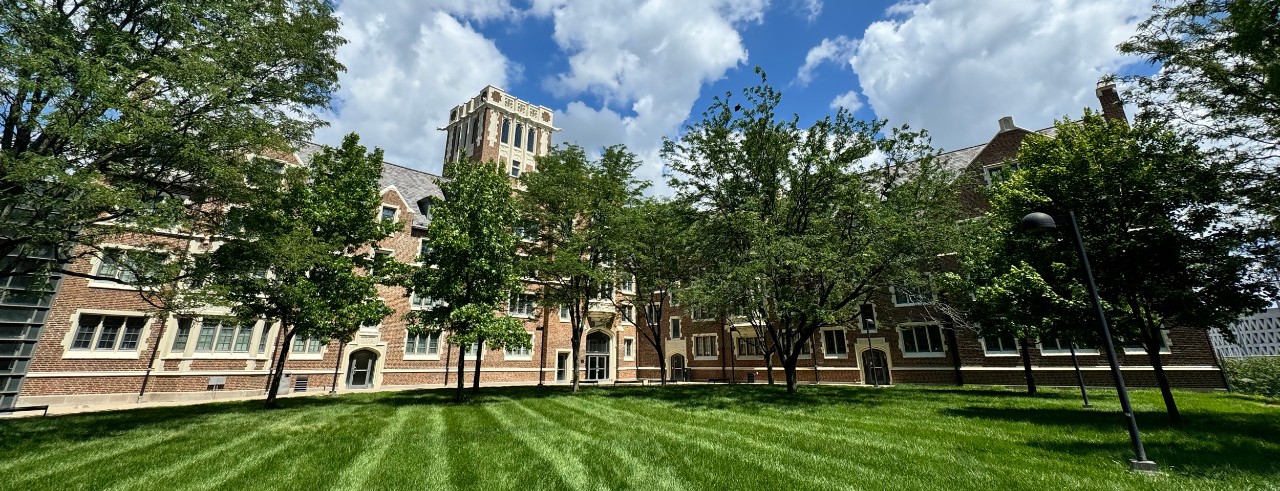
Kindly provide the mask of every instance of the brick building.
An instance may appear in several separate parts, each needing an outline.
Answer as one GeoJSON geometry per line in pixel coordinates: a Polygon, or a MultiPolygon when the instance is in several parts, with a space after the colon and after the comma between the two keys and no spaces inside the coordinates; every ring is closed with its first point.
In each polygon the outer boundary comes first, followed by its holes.
{"type": "MultiPolygon", "coordinates": [[[[929,291],[902,285],[885,285],[873,297],[868,307],[876,320],[876,329],[867,332],[855,326],[827,326],[814,336],[808,355],[802,355],[797,375],[801,381],[867,383],[877,382],[866,375],[872,366],[879,383],[984,384],[1020,385],[1025,383],[1019,348],[1013,338],[980,338],[972,331],[954,328],[927,308],[929,291]]],[[[662,311],[670,378],[700,380],[764,380],[767,367],[754,341],[755,329],[742,317],[731,317],[723,323],[684,305],[662,311]]],[[[1221,388],[1225,385],[1206,330],[1176,328],[1163,331],[1165,349],[1161,350],[1164,369],[1172,386],[1193,388],[1221,388]]],[[[1018,127],[1010,116],[999,119],[997,132],[988,142],[945,153],[943,162],[972,176],[972,181],[989,185],[1019,149],[1024,138],[1034,131],[1018,127]]],[[[1039,339],[1029,351],[1037,384],[1044,385],[1074,385],[1076,381],[1068,345],[1053,339],[1039,339]]],[[[1143,348],[1136,342],[1117,347],[1122,372],[1129,386],[1155,386],[1154,371],[1143,348]]],[[[1103,352],[1091,346],[1076,349],[1087,385],[1112,385],[1109,365],[1103,352]]],[[[1099,85],[1096,92],[1104,117],[1126,119],[1124,109],[1114,85],[1099,85]]],[[[979,189],[966,189],[961,196],[961,205],[976,214],[990,209],[979,189]]],[[[641,349],[639,377],[657,378],[659,368],[655,353],[641,349]]],[[[777,356],[773,363],[776,380],[784,378],[777,356]]],[[[1034,132],[1053,137],[1055,129],[1051,127],[1034,132]]]]}
{"type": "MultiPolygon", "coordinates": [[[[145,377],[149,377],[146,400],[201,399],[262,393],[280,339],[279,326],[267,321],[244,324],[230,317],[226,309],[211,308],[194,315],[159,317],[128,283],[127,273],[105,256],[70,263],[73,272],[118,278],[116,282],[65,276],[57,285],[57,297],[44,293],[34,300],[0,292],[0,407],[15,404],[65,404],[136,400],[145,377]]],[[[851,326],[829,326],[816,335],[798,374],[802,381],[868,383],[867,367],[877,367],[879,383],[931,383],[1022,384],[1024,380],[1017,349],[1009,339],[980,339],[971,332],[953,329],[936,319],[917,301],[921,292],[909,287],[885,286],[869,305],[878,329],[866,332],[851,326]]],[[[380,325],[363,328],[349,344],[296,338],[286,364],[287,391],[317,391],[441,385],[457,381],[455,349],[436,335],[408,336],[404,314],[427,303],[397,287],[380,287],[380,295],[394,311],[380,325]]],[[[536,169],[535,159],[551,150],[552,110],[524,102],[491,85],[450,112],[444,156],[444,174],[463,161],[492,161],[513,178],[536,169]]],[[[724,322],[708,319],[690,305],[671,305],[661,313],[671,378],[764,380],[765,362],[751,339],[754,330],[740,318],[724,322]]],[[[570,330],[566,313],[555,307],[533,305],[537,284],[528,284],[526,293],[512,298],[506,314],[522,318],[533,343],[529,350],[485,350],[481,382],[558,383],[570,379],[570,330]]],[[[611,380],[659,377],[656,353],[638,340],[635,324],[625,320],[640,315],[626,301],[634,295],[634,285],[624,281],[608,297],[592,302],[579,365],[583,380],[611,380]],[[631,312],[620,316],[615,304],[631,312]]],[[[383,165],[381,210],[370,210],[371,219],[395,220],[402,228],[378,245],[378,251],[410,264],[419,256],[430,218],[430,201],[441,197],[438,176],[388,163],[383,165]]],[[[1206,332],[1174,328],[1166,332],[1165,370],[1175,386],[1215,388],[1223,385],[1206,332]]],[[[944,154],[946,161],[988,183],[1031,132],[1003,117],[991,141],[944,154]]],[[[1049,386],[1074,384],[1069,355],[1058,341],[1041,339],[1031,354],[1038,382],[1049,386]]],[[[144,237],[119,237],[104,248],[128,248],[160,239],[176,249],[199,253],[214,247],[215,238],[158,232],[144,237]]],[[[1119,356],[1128,382],[1136,386],[1154,386],[1153,372],[1140,348],[1128,345],[1119,356]]],[[[1088,384],[1109,385],[1108,363],[1098,350],[1078,350],[1088,384]]],[[[1125,117],[1113,86],[1097,89],[1104,115],[1125,117]]],[[[270,156],[288,164],[305,165],[320,148],[307,143],[291,154],[270,156]]],[[[986,206],[976,189],[964,194],[965,205],[979,211],[986,206]]]]}

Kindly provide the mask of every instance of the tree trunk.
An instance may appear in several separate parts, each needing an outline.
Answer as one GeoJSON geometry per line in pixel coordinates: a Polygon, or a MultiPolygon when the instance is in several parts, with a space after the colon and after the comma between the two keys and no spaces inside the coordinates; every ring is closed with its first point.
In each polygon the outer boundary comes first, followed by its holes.
{"type": "Polygon", "coordinates": [[[480,381],[482,360],[482,355],[484,347],[484,338],[479,338],[477,342],[477,358],[474,364],[474,371],[472,391],[473,395],[477,395],[480,381]]]}
{"type": "MultiPolygon", "coordinates": [[[[275,365],[275,373],[271,375],[265,405],[268,409],[277,407],[276,402],[277,395],[283,376],[283,369],[287,356],[288,349],[292,341],[296,334],[296,330],[288,329],[280,346],[275,365]]],[[[283,325],[281,329],[286,329],[283,325]]]]}
{"type": "Polygon", "coordinates": [[[666,372],[667,370],[667,365],[665,362],[665,358],[663,358],[661,353],[659,353],[660,385],[665,386],[667,382],[666,372]]]}
{"type": "Polygon", "coordinates": [[[1154,370],[1155,376],[1159,387],[1171,422],[1176,423],[1181,423],[1182,419],[1173,396],[1168,379],[1163,369],[1160,353],[1160,335],[1158,329],[1150,329],[1142,326],[1144,342],[1149,360],[1154,370]]]}
{"type": "Polygon", "coordinates": [[[1019,340],[1024,368],[1024,374],[1026,381],[1027,390],[1028,394],[1033,396],[1037,394],[1037,389],[1034,375],[1032,368],[1030,354],[1030,344],[1028,338],[1022,336],[1019,340]]]}
{"type": "Polygon", "coordinates": [[[960,357],[960,351],[955,328],[953,326],[943,330],[946,334],[947,342],[949,343],[952,356],[955,379],[956,386],[965,386],[962,369],[962,361],[960,357]]]}
{"type": "Polygon", "coordinates": [[[577,389],[579,389],[579,377],[577,377],[577,371],[579,371],[579,363],[577,363],[577,355],[579,355],[579,350],[577,350],[577,345],[582,344],[582,333],[576,330],[573,333],[573,343],[572,354],[569,356],[574,359],[572,364],[573,368],[573,393],[577,393],[577,389]]]}
{"type": "Polygon", "coordinates": [[[786,382],[786,386],[788,394],[793,394],[797,391],[798,381],[798,377],[797,360],[791,359],[793,360],[783,360],[784,370],[786,382]]]}
{"type": "Polygon", "coordinates": [[[766,363],[767,381],[768,385],[775,385],[774,367],[773,362],[773,355],[774,354],[770,353],[766,355],[766,363]]]}
{"type": "Polygon", "coordinates": [[[457,372],[457,384],[455,396],[455,401],[460,402],[463,400],[465,365],[465,349],[461,346],[459,346],[459,354],[457,372]]]}

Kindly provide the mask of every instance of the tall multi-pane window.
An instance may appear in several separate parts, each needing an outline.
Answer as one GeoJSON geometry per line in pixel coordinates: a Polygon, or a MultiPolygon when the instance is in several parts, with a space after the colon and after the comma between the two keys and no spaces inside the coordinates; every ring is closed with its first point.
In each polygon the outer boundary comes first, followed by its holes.
{"type": "Polygon", "coordinates": [[[681,320],[678,318],[670,318],[670,332],[671,338],[681,338],[681,320]]]}
{"type": "Polygon", "coordinates": [[[527,145],[526,150],[531,152],[534,151],[535,137],[535,132],[533,127],[528,128],[528,135],[527,139],[526,144],[527,145]]]}
{"type": "Polygon", "coordinates": [[[189,317],[183,317],[178,319],[178,324],[173,343],[171,347],[171,352],[183,352],[187,346],[192,326],[194,319],[189,317]]]}
{"type": "Polygon", "coordinates": [[[80,314],[77,319],[77,329],[70,347],[73,350],[114,351],[129,351],[138,349],[141,333],[146,321],[146,317],[139,316],[135,317],[114,315],[80,314]]]}
{"type": "Polygon", "coordinates": [[[738,338],[738,356],[762,356],[762,340],[758,338],[738,338]]]}
{"type": "Polygon", "coordinates": [[[700,335],[694,337],[695,351],[695,356],[700,357],[712,357],[717,355],[717,335],[700,335]]]}
{"type": "Polygon", "coordinates": [[[522,293],[518,294],[513,294],[509,300],[508,309],[508,314],[514,316],[526,316],[530,317],[533,315],[535,308],[536,295],[531,293],[522,293]]]}
{"type": "Polygon", "coordinates": [[[936,324],[921,324],[919,325],[908,325],[900,327],[900,335],[904,354],[942,354],[944,349],[940,327],[936,324]]]}
{"type": "Polygon", "coordinates": [[[826,357],[844,357],[847,353],[847,346],[844,329],[828,330],[823,331],[824,339],[824,353],[826,357]]]}
{"type": "Polygon", "coordinates": [[[506,118],[502,119],[501,133],[500,138],[502,143],[509,143],[510,120],[506,118]]]}
{"type": "Polygon", "coordinates": [[[523,124],[517,123],[516,126],[514,138],[514,145],[517,149],[522,146],[523,138],[523,124]]]}
{"type": "Polygon", "coordinates": [[[986,354],[1017,354],[1019,349],[1017,340],[1013,334],[1009,333],[1003,333],[983,337],[982,340],[986,354]]]}
{"type": "Polygon", "coordinates": [[[512,160],[511,165],[510,172],[510,176],[515,177],[519,177],[521,172],[522,167],[521,166],[521,162],[517,160],[512,160]]]}
{"type": "Polygon", "coordinates": [[[416,335],[412,334],[407,334],[405,349],[405,354],[435,355],[439,355],[439,344],[441,332],[425,332],[416,335]]]}

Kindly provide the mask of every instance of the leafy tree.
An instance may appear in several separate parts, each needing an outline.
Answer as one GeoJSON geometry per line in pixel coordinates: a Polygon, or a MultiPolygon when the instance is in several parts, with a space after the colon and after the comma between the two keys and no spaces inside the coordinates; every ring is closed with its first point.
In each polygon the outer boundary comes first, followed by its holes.
{"type": "Polygon", "coordinates": [[[1280,116],[1280,0],[1183,0],[1158,2],[1151,17],[1143,22],[1132,39],[1118,46],[1122,52],[1143,57],[1161,68],[1155,75],[1128,77],[1136,86],[1136,101],[1148,116],[1212,143],[1208,150],[1241,166],[1229,185],[1247,198],[1240,204],[1256,213],[1258,241],[1272,247],[1272,269],[1279,269],[1277,245],[1280,241],[1280,116]]]}
{"type": "Polygon", "coordinates": [[[369,254],[369,250],[399,227],[394,222],[377,220],[376,211],[380,208],[379,178],[382,167],[382,150],[367,153],[356,134],[347,135],[340,148],[325,147],[306,167],[291,166],[278,173],[262,165],[246,177],[251,186],[257,190],[253,203],[231,209],[227,213],[235,233],[208,256],[209,287],[225,296],[236,314],[245,319],[277,319],[284,333],[267,396],[267,407],[273,407],[289,348],[296,336],[311,339],[350,339],[362,325],[378,325],[391,311],[378,297],[376,286],[399,272],[388,255],[369,254]]]}
{"type": "Polygon", "coordinates": [[[635,295],[631,302],[637,312],[643,312],[643,322],[629,318],[639,327],[640,337],[652,347],[658,359],[661,383],[665,385],[667,374],[665,346],[667,337],[664,333],[662,312],[666,309],[674,291],[678,289],[681,281],[686,278],[692,253],[691,248],[697,239],[688,227],[692,211],[671,200],[654,198],[644,198],[622,209],[618,228],[628,232],[612,236],[616,241],[613,247],[618,257],[617,263],[622,273],[630,275],[634,280],[635,295]]]}
{"type": "Polygon", "coordinates": [[[1137,86],[1140,106],[1167,122],[1187,123],[1200,134],[1216,140],[1232,140],[1236,148],[1249,151],[1253,158],[1271,160],[1280,157],[1280,69],[1280,0],[1165,0],[1157,3],[1152,16],[1141,23],[1135,37],[1118,46],[1121,52],[1144,57],[1162,69],[1152,77],[1135,76],[1130,78],[1137,86]]]}
{"type": "MultiPolygon", "coordinates": [[[[421,259],[423,266],[413,269],[407,278],[406,286],[418,295],[432,299],[428,308],[412,311],[408,316],[411,332],[450,332],[450,342],[461,346],[476,345],[473,389],[478,390],[482,353],[487,343],[491,348],[529,347],[529,336],[518,319],[495,315],[520,285],[516,261],[516,238],[512,231],[517,215],[508,179],[494,170],[494,166],[475,163],[454,166],[454,175],[442,184],[443,201],[432,208],[432,220],[429,226],[427,240],[429,248],[421,259]]],[[[458,349],[457,399],[463,398],[463,375],[466,349],[458,349]]]]}
{"type": "Polygon", "coordinates": [[[1017,156],[1018,170],[993,188],[989,217],[996,243],[976,268],[979,300],[988,304],[985,320],[1026,329],[1069,331],[1071,326],[1094,326],[1097,322],[1087,315],[1088,298],[1082,285],[1082,270],[1071,239],[1057,234],[1014,230],[1023,215],[1035,210],[1061,216],[1071,210],[1077,215],[1105,308],[1118,336],[1143,343],[1172,419],[1180,419],[1161,360],[1162,329],[1180,327],[1225,329],[1241,314],[1264,306],[1263,296],[1274,287],[1256,270],[1258,256],[1251,254],[1248,227],[1232,220],[1234,196],[1223,182],[1231,177],[1230,166],[1206,158],[1194,144],[1153,122],[1141,120],[1134,126],[1087,111],[1080,122],[1059,121],[1055,138],[1030,134],[1017,156]]]}
{"type": "Polygon", "coordinates": [[[321,123],[312,110],[327,106],[342,66],[333,58],[341,42],[332,3],[324,0],[138,1],[13,0],[0,9],[0,213],[0,277],[28,273],[38,262],[29,259],[52,256],[58,266],[85,255],[101,254],[94,246],[104,237],[139,228],[195,228],[193,221],[215,221],[227,202],[244,200],[245,154],[288,150],[290,142],[304,139],[321,123]]]}
{"type": "Polygon", "coordinates": [[[775,111],[781,97],[762,75],[761,85],[744,90],[746,104],[735,104],[729,95],[716,99],[700,121],[689,127],[679,141],[667,141],[662,152],[675,173],[671,181],[680,199],[702,212],[700,230],[707,241],[721,245],[714,273],[695,280],[694,284],[728,278],[741,283],[748,294],[732,300],[749,299],[783,365],[789,393],[797,389],[797,361],[821,326],[854,324],[859,308],[882,283],[917,259],[948,252],[957,212],[955,172],[942,168],[925,134],[895,129],[889,137],[881,136],[882,122],[858,122],[845,110],[800,130],[795,119],[779,120],[775,111]],[[876,149],[884,153],[883,169],[866,161],[876,149]]]}
{"type": "Polygon", "coordinates": [[[527,276],[537,279],[542,285],[544,303],[564,306],[568,309],[571,327],[573,386],[575,392],[579,387],[579,354],[583,336],[589,325],[588,316],[593,300],[613,301],[613,287],[624,270],[618,260],[617,235],[631,233],[618,225],[623,220],[624,208],[638,198],[644,185],[632,176],[639,163],[636,156],[620,145],[605,148],[599,160],[589,160],[581,147],[572,145],[555,148],[547,155],[538,159],[538,172],[526,173],[520,180],[526,191],[521,195],[522,223],[534,230],[537,240],[523,244],[529,256],[527,276]]]}

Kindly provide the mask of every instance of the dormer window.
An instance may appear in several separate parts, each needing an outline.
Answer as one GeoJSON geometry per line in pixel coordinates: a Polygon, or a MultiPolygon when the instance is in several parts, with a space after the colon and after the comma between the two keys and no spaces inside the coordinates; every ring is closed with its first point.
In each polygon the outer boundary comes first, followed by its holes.
{"type": "Polygon", "coordinates": [[[381,215],[380,213],[381,220],[386,221],[396,221],[397,210],[395,207],[387,206],[383,206],[381,209],[381,215]]]}

